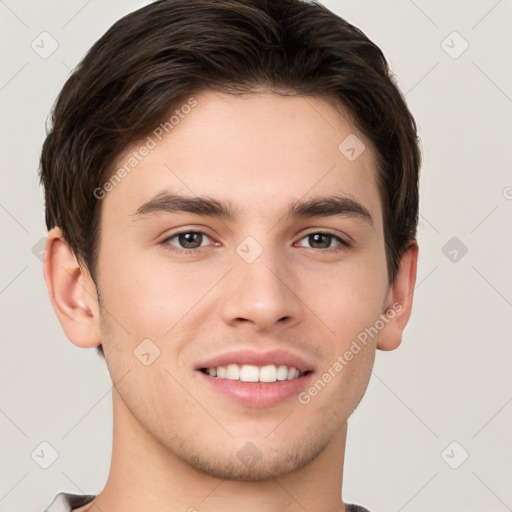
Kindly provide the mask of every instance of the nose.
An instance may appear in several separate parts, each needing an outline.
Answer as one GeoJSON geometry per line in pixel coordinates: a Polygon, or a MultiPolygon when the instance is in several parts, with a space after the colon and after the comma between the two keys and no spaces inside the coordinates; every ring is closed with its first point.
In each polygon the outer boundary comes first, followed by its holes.
{"type": "Polygon", "coordinates": [[[261,333],[268,332],[280,324],[290,326],[300,322],[303,309],[298,290],[298,280],[290,268],[289,262],[284,261],[283,257],[266,248],[261,255],[253,262],[249,263],[236,256],[235,267],[228,275],[224,291],[224,298],[221,311],[224,322],[231,326],[246,324],[251,325],[256,332],[261,333]]]}

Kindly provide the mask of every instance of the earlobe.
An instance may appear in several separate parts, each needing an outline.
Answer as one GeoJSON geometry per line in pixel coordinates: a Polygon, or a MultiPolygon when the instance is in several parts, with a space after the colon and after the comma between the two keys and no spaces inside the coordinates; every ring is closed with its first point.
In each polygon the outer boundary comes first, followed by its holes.
{"type": "Polygon", "coordinates": [[[394,350],[401,344],[403,332],[409,320],[412,308],[413,296],[416,279],[417,262],[419,249],[416,240],[411,240],[408,245],[401,258],[397,275],[389,290],[385,303],[385,310],[384,314],[386,322],[384,327],[379,334],[377,344],[377,348],[385,351],[394,350]]]}
{"type": "Polygon", "coordinates": [[[101,342],[99,326],[99,307],[97,302],[96,287],[88,272],[82,270],[78,263],[76,258],[65,239],[60,228],[53,228],[48,234],[45,249],[45,255],[43,263],[43,272],[52,305],[67,338],[75,345],[82,348],[92,348],[98,346],[101,342]]]}

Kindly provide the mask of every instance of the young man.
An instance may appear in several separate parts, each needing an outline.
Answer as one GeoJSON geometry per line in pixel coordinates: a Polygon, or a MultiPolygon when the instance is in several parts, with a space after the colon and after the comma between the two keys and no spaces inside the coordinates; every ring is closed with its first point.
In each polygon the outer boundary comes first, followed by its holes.
{"type": "Polygon", "coordinates": [[[106,486],[97,496],[59,493],[47,511],[156,512],[193,511],[365,511],[361,506],[345,504],[341,496],[347,421],[365,392],[377,349],[392,350],[399,346],[411,309],[418,250],[416,242],[420,153],[415,123],[378,48],[363,33],[317,3],[300,0],[160,0],[121,19],[93,47],[65,85],[54,108],[53,125],[42,150],[41,179],[45,189],[48,234],[44,272],[51,302],[68,339],[78,347],[100,349],[112,377],[114,426],[112,462],[106,486]]]}

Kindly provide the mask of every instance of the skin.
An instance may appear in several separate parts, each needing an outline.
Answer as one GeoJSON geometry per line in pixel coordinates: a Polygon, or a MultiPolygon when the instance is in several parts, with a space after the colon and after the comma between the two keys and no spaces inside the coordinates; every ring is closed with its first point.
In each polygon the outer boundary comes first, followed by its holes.
{"type": "Polygon", "coordinates": [[[196,96],[198,104],[102,201],[101,234],[97,278],[103,305],[98,304],[95,285],[86,269],[80,267],[58,227],[49,232],[44,273],[52,304],[67,337],[78,347],[93,348],[102,343],[108,368],[115,385],[112,392],[114,423],[112,464],[106,486],[93,502],[79,509],[109,512],[201,510],[206,511],[346,511],[341,495],[347,420],[366,391],[376,351],[398,348],[411,311],[418,249],[413,239],[401,260],[398,277],[388,285],[380,196],[376,185],[374,153],[370,143],[333,102],[314,97],[284,97],[264,91],[246,96],[232,96],[208,91],[196,96]],[[269,408],[244,407],[205,385],[193,370],[196,364],[217,354],[240,348],[270,349],[282,348],[295,352],[314,365],[318,377],[346,351],[360,332],[371,325],[395,302],[402,307],[377,335],[305,406],[295,397],[269,408]],[[200,195],[231,201],[240,211],[238,218],[228,220],[187,213],[157,213],[138,219],[133,215],[139,206],[164,190],[193,197],[200,195]],[[354,198],[371,213],[373,225],[356,216],[286,219],[282,218],[291,200],[314,198],[335,193],[354,198]],[[177,254],[166,248],[186,248],[174,233],[205,231],[197,253],[177,254]],[[337,148],[349,134],[356,134],[367,147],[355,161],[349,161],[337,148]],[[236,253],[236,247],[250,235],[264,248],[262,254],[250,265],[236,253]],[[133,352],[148,337],[162,352],[150,366],[143,365],[133,352]],[[252,467],[236,455],[250,441],[262,456],[252,467]],[[306,235],[327,232],[353,242],[347,249],[334,238],[316,242],[306,235]]]}

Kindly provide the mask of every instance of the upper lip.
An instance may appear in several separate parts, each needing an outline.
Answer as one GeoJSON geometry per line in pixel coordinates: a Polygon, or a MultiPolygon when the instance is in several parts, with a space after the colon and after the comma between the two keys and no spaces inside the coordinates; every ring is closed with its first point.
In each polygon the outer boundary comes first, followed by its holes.
{"type": "Polygon", "coordinates": [[[306,360],[299,356],[288,351],[281,349],[272,350],[263,352],[259,352],[252,349],[245,349],[219,354],[196,365],[196,370],[225,366],[232,363],[241,365],[248,364],[258,366],[264,366],[273,364],[277,366],[281,365],[285,365],[289,367],[294,367],[303,372],[308,371],[313,371],[313,367],[306,360]]]}

